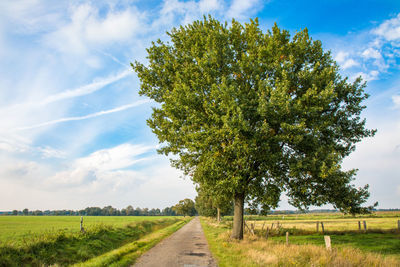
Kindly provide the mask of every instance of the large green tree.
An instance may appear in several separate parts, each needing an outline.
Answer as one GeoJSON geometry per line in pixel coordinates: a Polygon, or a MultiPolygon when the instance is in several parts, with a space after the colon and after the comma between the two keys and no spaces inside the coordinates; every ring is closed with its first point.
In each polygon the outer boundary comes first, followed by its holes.
{"type": "Polygon", "coordinates": [[[285,192],[293,206],[304,209],[311,205],[322,205],[331,202],[335,208],[352,213],[364,212],[368,209],[361,206],[369,195],[367,187],[357,188],[351,184],[356,170],[342,171],[341,161],[355,149],[355,144],[365,137],[373,136],[374,132],[365,128],[365,121],[359,117],[364,107],[361,102],[368,97],[364,92],[365,85],[360,78],[351,83],[339,74],[339,67],[328,52],[324,51],[320,41],[315,41],[310,38],[306,29],[298,32],[291,38],[288,31],[279,29],[277,25],[265,33],[261,31],[257,19],[243,25],[234,20],[230,23],[221,23],[211,17],[190,24],[173,29],[168,34],[171,40],[165,43],[159,40],[148,48],[148,66],[137,62],[132,65],[141,80],[140,94],[147,96],[159,103],[154,109],[148,124],[163,146],[158,151],[167,155],[174,154],[173,165],[185,171],[196,183],[215,188],[215,194],[224,194],[234,199],[234,220],[232,238],[243,239],[243,211],[245,201],[259,204],[266,210],[277,206],[281,194],[285,192]]]}

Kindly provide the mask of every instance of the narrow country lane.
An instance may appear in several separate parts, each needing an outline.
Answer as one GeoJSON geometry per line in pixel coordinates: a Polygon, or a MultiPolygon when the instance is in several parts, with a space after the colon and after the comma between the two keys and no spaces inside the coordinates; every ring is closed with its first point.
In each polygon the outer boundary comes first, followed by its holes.
{"type": "Polygon", "coordinates": [[[162,241],[139,258],[134,267],[161,267],[165,266],[172,267],[187,267],[210,266],[217,266],[209,250],[208,244],[206,240],[198,217],[196,217],[176,232],[169,237],[162,241]]]}

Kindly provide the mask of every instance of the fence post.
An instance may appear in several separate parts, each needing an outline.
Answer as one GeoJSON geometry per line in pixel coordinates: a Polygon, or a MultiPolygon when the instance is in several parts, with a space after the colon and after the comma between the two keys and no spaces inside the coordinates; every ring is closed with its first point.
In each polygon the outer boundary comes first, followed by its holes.
{"type": "Polygon", "coordinates": [[[317,221],[316,224],[316,231],[318,234],[319,230],[319,221],[317,221]]]}
{"type": "Polygon", "coordinates": [[[324,226],[323,222],[320,222],[321,224],[322,233],[324,234],[325,233],[324,226]]]}
{"type": "Polygon", "coordinates": [[[358,221],[359,232],[360,230],[361,232],[361,221],[358,221]]]}
{"type": "Polygon", "coordinates": [[[289,232],[286,232],[286,246],[290,245],[289,244],[289,232]]]}
{"type": "Polygon", "coordinates": [[[80,230],[82,233],[86,233],[85,232],[83,225],[83,216],[81,216],[80,225],[80,230]]]}
{"type": "Polygon", "coordinates": [[[268,227],[267,226],[266,239],[268,239],[270,228],[268,227]]]}
{"type": "Polygon", "coordinates": [[[365,220],[363,222],[364,227],[364,231],[367,231],[367,224],[365,220]]]}
{"type": "Polygon", "coordinates": [[[264,221],[261,231],[263,231],[263,229],[265,225],[266,222],[264,221]]]}
{"type": "Polygon", "coordinates": [[[326,247],[327,250],[331,250],[331,241],[330,236],[324,236],[325,243],[326,247]]]}

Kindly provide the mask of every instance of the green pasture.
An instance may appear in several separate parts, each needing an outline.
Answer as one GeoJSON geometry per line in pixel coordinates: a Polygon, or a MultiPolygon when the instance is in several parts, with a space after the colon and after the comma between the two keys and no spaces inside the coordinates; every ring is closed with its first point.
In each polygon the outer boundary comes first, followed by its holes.
{"type": "Polygon", "coordinates": [[[80,216],[9,216],[0,218],[1,229],[0,234],[0,266],[41,266],[78,264],[97,258],[96,262],[113,259],[118,260],[122,257],[126,263],[132,261],[143,252],[144,248],[139,249],[137,242],[150,234],[154,233],[153,238],[146,241],[140,241],[141,246],[148,248],[186,223],[190,218],[163,216],[119,217],[104,216],[84,217],[85,234],[80,232],[80,216]],[[111,255],[104,258],[102,255],[111,255]]]}
{"type": "MultiPolygon", "coordinates": [[[[0,216],[0,242],[3,244],[18,244],[22,242],[26,242],[33,238],[37,238],[44,234],[51,234],[60,232],[69,233],[78,233],[80,230],[80,216],[0,216]]],[[[83,225],[85,229],[89,229],[99,225],[102,225],[116,227],[123,227],[134,222],[160,220],[158,219],[173,218],[169,216],[83,216],[83,225]]]]}

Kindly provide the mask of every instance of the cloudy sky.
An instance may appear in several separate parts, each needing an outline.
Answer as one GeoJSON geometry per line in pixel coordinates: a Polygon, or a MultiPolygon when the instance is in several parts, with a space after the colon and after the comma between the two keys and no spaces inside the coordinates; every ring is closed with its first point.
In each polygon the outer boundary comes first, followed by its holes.
{"type": "MultiPolygon", "coordinates": [[[[210,14],[223,21],[235,18],[243,23],[258,16],[263,31],[271,28],[274,22],[291,32],[307,27],[313,39],[321,40],[325,49],[329,49],[341,68],[341,72],[351,80],[360,75],[369,82],[366,90],[371,96],[365,103],[368,107],[363,114],[369,127],[378,129],[377,135],[360,143],[355,151],[344,163],[344,168],[359,168],[355,185],[370,184],[370,203],[379,201],[381,208],[400,208],[400,2],[396,0],[343,1],[307,1],[209,0],[87,1],[1,0],[0,5],[0,210],[24,209],[79,209],[89,206],[112,205],[119,208],[129,205],[153,208],[162,208],[172,205],[185,197],[194,198],[196,193],[190,180],[181,178],[181,173],[169,166],[169,160],[155,152],[159,141],[145,124],[154,103],[138,95],[139,80],[128,64],[134,61],[146,62],[146,48],[155,39],[168,40],[165,32],[174,27],[202,18],[203,14],[210,14]]],[[[290,208],[283,198],[280,209],[290,208]]]]}

